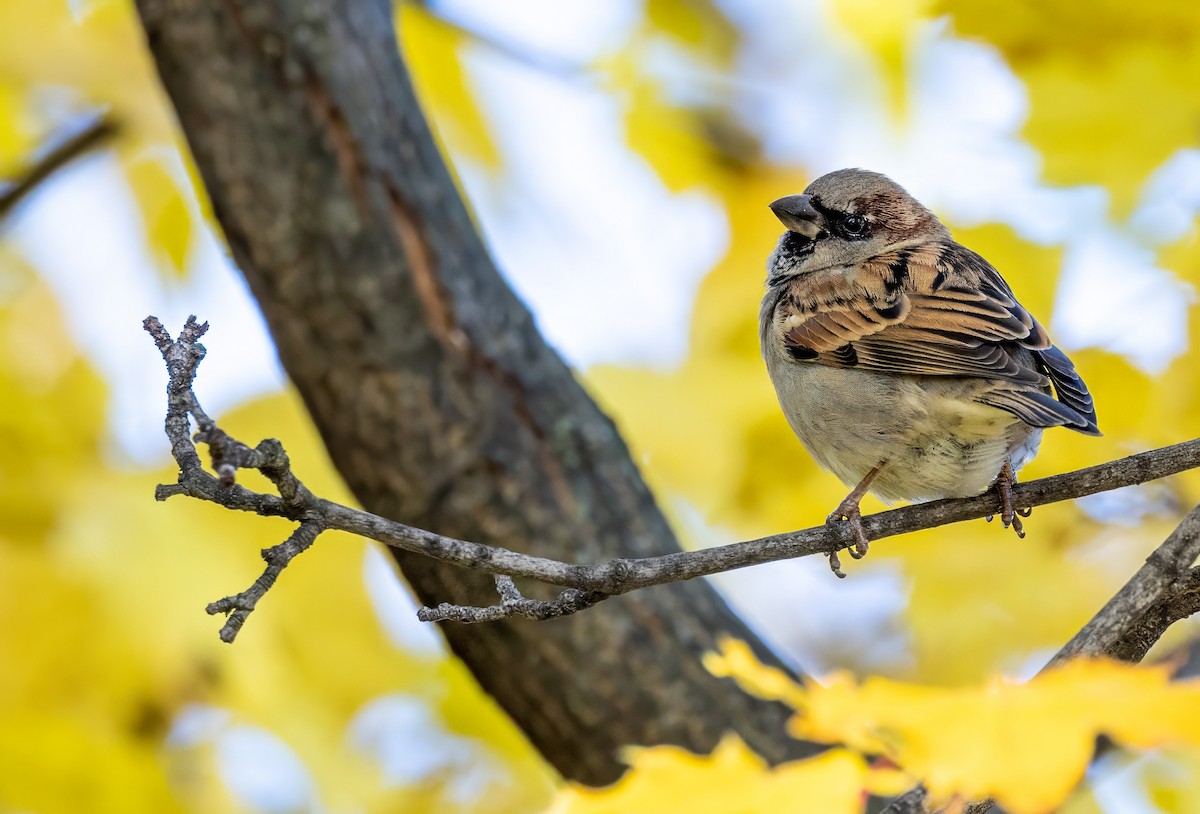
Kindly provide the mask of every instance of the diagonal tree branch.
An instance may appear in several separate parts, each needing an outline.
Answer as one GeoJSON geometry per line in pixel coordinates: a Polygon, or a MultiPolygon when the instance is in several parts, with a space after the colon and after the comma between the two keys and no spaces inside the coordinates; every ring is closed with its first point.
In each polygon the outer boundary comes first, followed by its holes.
{"type": "MultiPolygon", "coordinates": [[[[1200,568],[1193,565],[1200,554],[1200,504],[1187,515],[1166,540],[1148,556],[1145,563],[1126,584],[1048,663],[1042,670],[1050,669],[1074,658],[1093,656],[1105,656],[1135,663],[1139,662],[1171,625],[1200,611],[1200,568]]],[[[927,795],[924,786],[917,786],[891,802],[880,814],[925,814],[927,795]]],[[[972,804],[966,808],[966,814],[981,814],[992,809],[993,803],[989,800],[972,804]]]]}
{"type": "Polygon", "coordinates": [[[4,219],[19,203],[55,172],[77,158],[107,143],[119,131],[115,121],[108,115],[94,120],[76,134],[65,139],[39,157],[29,166],[18,172],[14,181],[0,189],[0,220],[4,219]]]}
{"type": "MultiPolygon", "coordinates": [[[[438,149],[398,49],[392,0],[136,0],[146,40],[233,258],[262,310],[281,360],[346,485],[366,510],[416,527],[549,559],[595,562],[679,551],[679,544],[615,428],[540,334],[534,319],[497,270],[438,149]]],[[[448,623],[440,629],[450,649],[552,765],[567,778],[591,785],[612,782],[626,769],[618,754],[624,744],[672,744],[709,752],[728,731],[736,732],[768,761],[779,762],[815,752],[783,734],[786,708],[741,694],[703,669],[700,657],[726,635],[749,641],[764,661],[783,666],[708,583],[693,580],[602,604],[566,623],[531,625],[516,617],[500,618],[482,629],[448,623]]],[[[497,602],[492,577],[394,547],[388,550],[420,601],[471,606],[497,602]]],[[[252,497],[214,482],[191,485],[225,501],[290,512],[275,495],[252,497]]]]}
{"type": "MultiPolygon", "coordinates": [[[[435,534],[313,496],[295,476],[279,441],[269,438],[253,449],[229,437],[202,411],[192,389],[196,366],[205,353],[197,341],[207,327],[190,318],[178,341],[172,341],[159,321],[151,316],[144,322],[166,360],[170,376],[167,432],[181,472],[178,483],[158,487],[158,500],[181,494],[264,515],[286,517],[309,525],[312,537],[326,528],[346,531],[454,565],[496,574],[500,603],[486,607],[465,607],[447,603],[418,612],[424,621],[482,622],[515,616],[536,619],[554,618],[589,608],[607,597],[645,588],[789,558],[828,553],[854,543],[842,525],[824,526],[701,550],[586,565],[563,562],[435,534]],[[236,468],[258,468],[276,484],[281,496],[255,493],[233,482],[236,468]],[[510,577],[524,577],[567,589],[552,601],[529,600],[518,593],[510,577]],[[205,472],[187,431],[186,415],[194,416],[200,429],[197,439],[208,443],[218,478],[205,472]]],[[[1200,514],[1193,513],[1148,561],[1146,566],[1065,649],[1055,662],[1081,654],[1142,655],[1168,624],[1189,613],[1200,592],[1186,570],[1195,558],[1200,514]]],[[[1200,438],[1096,466],[1019,485],[1014,491],[1019,506],[1032,507],[1149,481],[1200,466],[1200,438]]],[[[945,500],[891,510],[864,518],[864,528],[872,540],[989,515],[995,511],[997,496],[987,494],[973,498],[945,500]]],[[[226,602],[210,605],[210,612],[253,609],[226,602]]]]}

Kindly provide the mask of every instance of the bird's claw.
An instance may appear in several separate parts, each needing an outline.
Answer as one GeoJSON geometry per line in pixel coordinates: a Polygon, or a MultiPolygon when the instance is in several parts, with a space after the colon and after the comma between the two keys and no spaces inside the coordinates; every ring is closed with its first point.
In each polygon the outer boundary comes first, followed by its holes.
{"type": "MultiPolygon", "coordinates": [[[[826,524],[831,525],[844,521],[850,523],[850,529],[854,538],[854,545],[846,549],[853,559],[862,559],[869,551],[869,542],[862,525],[862,517],[857,501],[852,502],[848,499],[840,504],[826,519],[826,524]]],[[[830,556],[830,562],[831,570],[840,578],[844,578],[845,574],[841,570],[838,555],[835,550],[830,556]]]]}
{"type": "Polygon", "coordinates": [[[841,562],[837,550],[829,552],[829,564],[832,572],[840,579],[844,579],[846,575],[841,569],[841,562]]]}
{"type": "MultiPolygon", "coordinates": [[[[996,484],[1001,503],[1000,519],[1004,528],[1012,528],[1019,538],[1024,539],[1025,533],[1021,518],[1030,516],[1032,508],[1017,508],[1014,503],[1013,496],[1013,486],[1015,478],[1010,465],[1006,464],[997,479],[996,484]]],[[[992,520],[989,515],[988,520],[992,520]]]]}

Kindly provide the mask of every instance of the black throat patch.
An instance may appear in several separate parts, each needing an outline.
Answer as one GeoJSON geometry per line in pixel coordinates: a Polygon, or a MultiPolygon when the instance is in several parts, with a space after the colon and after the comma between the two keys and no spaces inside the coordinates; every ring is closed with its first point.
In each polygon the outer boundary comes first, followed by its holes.
{"type": "Polygon", "coordinates": [[[812,255],[815,247],[815,240],[794,232],[788,231],[780,241],[775,254],[768,281],[768,285],[774,285],[796,274],[798,266],[808,257],[812,255]]]}

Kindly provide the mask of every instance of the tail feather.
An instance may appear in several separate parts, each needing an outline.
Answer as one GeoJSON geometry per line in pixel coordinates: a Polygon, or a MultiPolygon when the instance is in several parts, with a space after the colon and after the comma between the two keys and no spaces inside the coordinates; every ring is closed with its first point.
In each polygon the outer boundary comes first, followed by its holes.
{"type": "Polygon", "coordinates": [[[1094,418],[1090,418],[1072,407],[1039,390],[1010,388],[1005,387],[992,390],[978,397],[979,402],[1004,410],[1016,416],[1029,425],[1036,427],[1044,427],[1064,426],[1086,434],[1099,435],[1094,418]]]}
{"type": "Polygon", "coordinates": [[[1058,400],[1085,419],[1087,425],[1079,431],[1091,434],[1100,435],[1093,399],[1086,385],[1078,375],[1073,364],[1065,354],[1054,345],[1047,349],[1034,352],[1052,383],[1058,400]]]}

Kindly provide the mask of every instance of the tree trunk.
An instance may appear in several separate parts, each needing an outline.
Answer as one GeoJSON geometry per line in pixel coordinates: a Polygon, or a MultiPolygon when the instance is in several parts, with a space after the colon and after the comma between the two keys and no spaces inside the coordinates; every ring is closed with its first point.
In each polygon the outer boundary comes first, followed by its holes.
{"type": "MultiPolygon", "coordinates": [[[[284,366],[307,405],[341,474],[365,509],[444,534],[540,555],[584,562],[668,552],[679,546],[615,430],[540,336],[527,310],[497,274],[432,139],[397,49],[391,5],[384,0],[137,0],[148,41],[235,259],[266,316],[284,366]]],[[[506,621],[480,626],[443,626],[450,647],[563,776],[592,785],[613,781],[622,770],[614,752],[624,744],[673,743],[706,752],[728,729],[737,732],[763,756],[776,761],[813,751],[782,736],[786,710],[751,698],[707,674],[697,658],[722,635],[754,639],[708,584],[698,581],[615,598],[577,616],[553,622],[506,621]]],[[[490,605],[497,599],[489,578],[392,550],[405,575],[422,601],[490,605]]]]}

